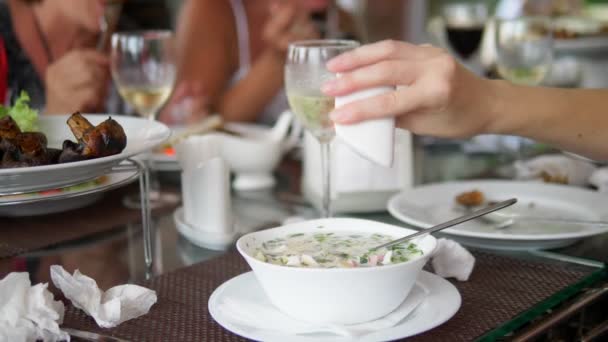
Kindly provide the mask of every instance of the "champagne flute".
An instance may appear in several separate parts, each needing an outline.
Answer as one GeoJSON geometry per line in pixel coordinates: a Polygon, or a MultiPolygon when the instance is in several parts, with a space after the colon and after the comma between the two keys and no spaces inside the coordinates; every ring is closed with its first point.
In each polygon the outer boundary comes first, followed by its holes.
{"type": "MultiPolygon", "coordinates": [[[[111,70],[113,79],[120,95],[134,109],[137,114],[150,120],[155,120],[156,116],[171,94],[174,86],[176,75],[176,69],[173,52],[173,32],[164,30],[152,30],[148,31],[121,32],[112,34],[111,70]]],[[[149,170],[151,179],[150,186],[150,207],[157,207],[163,204],[174,203],[179,200],[176,195],[160,193],[160,187],[153,170],[149,170]]],[[[140,206],[139,198],[126,197],[125,206],[136,208],[140,206]]],[[[148,169],[152,169],[150,157],[148,159],[148,169]]]]}
{"type": "Polygon", "coordinates": [[[330,144],[335,135],[334,126],[328,115],[334,108],[334,98],[322,93],[321,86],[327,81],[337,76],[328,71],[325,65],[332,58],[342,53],[360,46],[358,42],[350,40],[309,40],[291,43],[289,47],[285,69],[285,85],[289,103],[293,112],[300,122],[319,142],[321,146],[321,164],[323,185],[321,216],[324,218],[331,217],[330,144]]]}

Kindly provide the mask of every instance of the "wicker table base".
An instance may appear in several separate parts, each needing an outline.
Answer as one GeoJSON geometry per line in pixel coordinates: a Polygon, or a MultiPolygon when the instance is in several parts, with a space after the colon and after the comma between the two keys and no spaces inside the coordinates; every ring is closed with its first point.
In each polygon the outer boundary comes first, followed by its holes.
{"type": "MultiPolygon", "coordinates": [[[[461,309],[452,319],[441,326],[411,339],[413,341],[470,341],[483,335],[561,290],[580,281],[594,271],[590,269],[570,268],[475,252],[477,260],[476,267],[469,282],[454,282],[462,296],[463,301],[461,309]]],[[[157,277],[144,284],[157,291],[159,300],[148,315],[125,323],[114,329],[104,331],[96,326],[93,320],[79,310],[69,305],[65,319],[64,326],[91,331],[96,331],[135,341],[243,341],[243,339],[222,328],[211,318],[207,308],[208,299],[214,289],[230,278],[249,270],[248,266],[236,252],[232,251],[226,255],[212,260],[157,277]]]]}

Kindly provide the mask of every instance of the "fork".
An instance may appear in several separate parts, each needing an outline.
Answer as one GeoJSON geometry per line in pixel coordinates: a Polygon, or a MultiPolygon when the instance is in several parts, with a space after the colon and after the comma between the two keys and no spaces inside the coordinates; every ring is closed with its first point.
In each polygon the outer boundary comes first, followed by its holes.
{"type": "Polygon", "coordinates": [[[131,341],[110,336],[98,334],[96,333],[84,331],[68,328],[60,328],[64,331],[67,332],[70,336],[79,338],[87,341],[100,342],[129,342],[131,341]]]}

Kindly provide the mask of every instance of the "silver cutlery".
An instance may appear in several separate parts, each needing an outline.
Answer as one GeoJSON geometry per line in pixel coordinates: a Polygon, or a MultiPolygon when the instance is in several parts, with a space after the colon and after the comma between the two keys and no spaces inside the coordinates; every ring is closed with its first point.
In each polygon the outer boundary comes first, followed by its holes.
{"type": "Polygon", "coordinates": [[[100,334],[68,328],[61,328],[63,331],[67,332],[70,336],[75,337],[89,341],[100,342],[131,342],[127,340],[100,334]]]}
{"type": "Polygon", "coordinates": [[[122,9],[123,1],[119,0],[110,0],[107,1],[104,13],[99,20],[100,30],[100,35],[97,44],[97,50],[100,52],[106,51],[109,45],[110,39],[112,34],[115,30],[119,20],[122,9]]]}
{"type": "Polygon", "coordinates": [[[403,243],[418,237],[429,234],[454,226],[488,214],[493,212],[510,206],[516,203],[517,199],[514,198],[493,204],[465,215],[451,220],[417,232],[404,237],[372,248],[371,250],[375,250],[403,243]]]}
{"type": "Polygon", "coordinates": [[[584,225],[589,225],[597,227],[608,227],[608,222],[604,221],[585,220],[573,219],[550,218],[518,216],[514,216],[506,219],[504,221],[500,222],[493,220],[491,222],[496,224],[493,227],[500,230],[502,229],[506,229],[512,226],[517,223],[533,223],[540,224],[538,223],[559,224],[584,225]]]}
{"type": "MultiPolygon", "coordinates": [[[[500,230],[509,228],[517,223],[554,224],[588,225],[600,227],[608,226],[608,221],[575,219],[554,217],[540,217],[521,215],[512,210],[505,210],[503,211],[498,211],[490,213],[480,218],[483,222],[491,225],[495,229],[500,230]]],[[[474,207],[457,206],[459,209],[468,213],[472,211],[474,207]]]]}

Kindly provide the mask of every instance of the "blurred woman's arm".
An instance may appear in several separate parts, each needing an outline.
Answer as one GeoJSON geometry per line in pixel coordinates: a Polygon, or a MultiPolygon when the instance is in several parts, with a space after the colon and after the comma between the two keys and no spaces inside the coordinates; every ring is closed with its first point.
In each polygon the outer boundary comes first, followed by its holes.
{"type": "Polygon", "coordinates": [[[348,104],[334,111],[331,118],[336,122],[344,124],[381,117],[396,116],[399,126],[415,133],[440,137],[459,138],[484,133],[519,135],[548,143],[560,148],[589,156],[597,159],[608,160],[608,116],[605,109],[608,97],[608,90],[574,90],[517,86],[504,81],[482,79],[471,73],[459,64],[446,51],[428,46],[417,46],[401,42],[386,41],[368,45],[342,55],[329,62],[328,69],[342,73],[342,77],[326,84],[324,90],[328,95],[337,96],[361,89],[383,85],[398,85],[397,89],[393,92],[348,104]]]}
{"type": "Polygon", "coordinates": [[[261,53],[251,65],[247,74],[232,87],[229,82],[239,66],[237,35],[231,8],[227,1],[206,0],[187,1],[182,12],[181,20],[178,26],[178,36],[180,79],[192,81],[200,80],[212,109],[218,111],[227,121],[255,121],[258,115],[277,93],[283,85],[283,70],[287,45],[293,39],[315,37],[312,26],[303,21],[304,17],[297,11],[296,4],[290,1],[277,2],[264,29],[264,37],[266,45],[261,53]],[[302,26],[299,32],[290,32],[290,28],[297,23],[302,26]]]}

